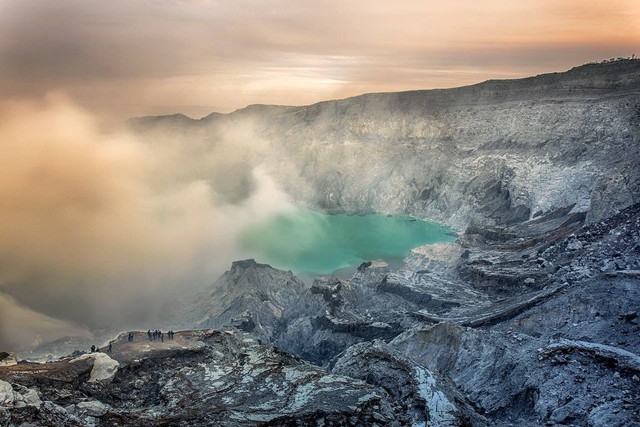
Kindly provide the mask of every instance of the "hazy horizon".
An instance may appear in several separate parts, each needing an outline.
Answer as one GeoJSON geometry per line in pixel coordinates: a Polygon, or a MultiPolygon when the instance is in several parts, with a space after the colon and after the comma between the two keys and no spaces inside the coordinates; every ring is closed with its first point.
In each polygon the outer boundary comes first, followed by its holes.
{"type": "Polygon", "coordinates": [[[516,78],[563,70],[585,63],[640,53],[640,4],[629,0],[606,2],[504,1],[477,2],[458,0],[444,4],[407,0],[397,4],[378,1],[291,3],[281,0],[266,2],[247,0],[233,3],[205,0],[87,2],[78,0],[0,0],[0,97],[40,99],[48,92],[63,92],[78,105],[104,120],[123,120],[130,117],[180,113],[196,118],[215,112],[227,113],[252,104],[305,105],[367,93],[458,87],[491,79],[516,78]]]}
{"type": "Polygon", "coordinates": [[[437,88],[394,90],[374,92],[364,92],[342,97],[323,99],[306,104],[279,104],[257,103],[244,105],[229,111],[212,111],[199,116],[195,116],[187,114],[181,111],[169,112],[165,114],[152,114],[128,117],[124,120],[133,119],[138,119],[146,117],[156,117],[180,115],[187,117],[193,120],[198,120],[213,114],[220,114],[227,115],[254,106],[259,105],[278,107],[307,107],[325,102],[338,101],[354,98],[365,95],[376,94],[388,94],[408,92],[416,92],[436,90],[441,90],[458,89],[476,85],[491,81],[520,80],[543,75],[568,72],[574,68],[592,64],[605,63],[610,60],[629,59],[640,60],[637,56],[619,57],[605,59],[578,64],[565,70],[550,71],[533,75],[499,79],[489,78],[477,82],[473,82],[456,86],[437,88]]]}

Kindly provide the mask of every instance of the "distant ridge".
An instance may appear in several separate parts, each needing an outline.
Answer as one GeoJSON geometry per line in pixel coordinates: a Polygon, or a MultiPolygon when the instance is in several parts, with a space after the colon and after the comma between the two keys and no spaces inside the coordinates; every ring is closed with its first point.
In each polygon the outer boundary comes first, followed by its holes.
{"type": "Polygon", "coordinates": [[[538,86],[551,90],[555,89],[560,82],[573,83],[570,89],[611,89],[611,86],[591,87],[580,85],[580,81],[610,75],[622,78],[627,75],[637,79],[637,74],[640,69],[640,58],[631,57],[607,60],[599,62],[592,62],[576,66],[566,71],[545,73],[527,77],[510,79],[491,79],[470,85],[448,88],[426,89],[416,89],[403,91],[375,92],[366,93],[345,98],[326,100],[307,105],[295,106],[264,104],[251,104],[228,113],[213,112],[198,119],[179,113],[167,115],[153,115],[129,118],[126,122],[133,125],[150,124],[155,121],[161,121],[166,124],[206,123],[221,117],[238,114],[259,114],[268,111],[307,108],[326,103],[337,102],[368,97],[397,95],[409,97],[416,94],[442,94],[491,90],[512,90],[518,87],[522,90],[538,86]]]}

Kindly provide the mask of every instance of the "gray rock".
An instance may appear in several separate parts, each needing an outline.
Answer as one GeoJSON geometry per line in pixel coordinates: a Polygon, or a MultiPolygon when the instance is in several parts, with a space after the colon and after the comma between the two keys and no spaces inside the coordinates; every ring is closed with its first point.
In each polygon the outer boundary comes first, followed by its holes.
{"type": "Polygon", "coordinates": [[[576,239],[572,239],[574,240],[570,240],[567,245],[567,250],[572,251],[579,250],[583,248],[583,247],[582,243],[578,240],[576,239]]]}
{"type": "Polygon", "coordinates": [[[36,390],[31,389],[19,384],[11,384],[8,382],[0,380],[0,406],[11,408],[21,408],[27,406],[39,407],[42,403],[36,390]]]}
{"type": "Polygon", "coordinates": [[[233,262],[230,270],[213,283],[208,290],[185,302],[183,309],[178,309],[180,316],[177,323],[190,327],[221,327],[244,322],[245,328],[249,328],[259,338],[271,342],[279,329],[286,307],[291,307],[307,286],[290,272],[274,269],[267,265],[258,263],[253,259],[233,262]]]}
{"type": "Polygon", "coordinates": [[[106,414],[110,410],[109,406],[99,401],[95,400],[88,400],[76,403],[71,411],[75,415],[82,417],[90,416],[91,417],[100,417],[106,414]]]}
{"type": "Polygon", "coordinates": [[[371,384],[381,387],[387,392],[394,403],[406,417],[404,421],[407,425],[456,426],[471,422],[475,425],[484,425],[488,422],[473,410],[465,401],[464,397],[448,386],[446,381],[419,364],[415,364],[405,357],[380,341],[372,343],[363,343],[352,346],[331,363],[332,372],[364,380],[371,384]]]}
{"type": "Polygon", "coordinates": [[[0,405],[5,406],[12,406],[15,400],[13,389],[10,383],[4,381],[0,381],[0,405]]]}

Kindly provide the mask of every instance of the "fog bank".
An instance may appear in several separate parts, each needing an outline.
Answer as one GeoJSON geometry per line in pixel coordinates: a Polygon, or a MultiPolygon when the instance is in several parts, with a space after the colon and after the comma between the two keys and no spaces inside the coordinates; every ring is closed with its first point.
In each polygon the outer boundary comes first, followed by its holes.
{"type": "MultiPolygon", "coordinates": [[[[90,327],[117,327],[154,321],[162,316],[168,299],[209,283],[234,260],[243,257],[236,240],[244,225],[288,206],[287,197],[275,186],[264,166],[253,170],[247,198],[231,203],[214,191],[211,180],[199,179],[202,163],[195,152],[169,144],[147,144],[122,131],[108,132],[98,128],[94,119],[60,95],[51,95],[41,102],[9,101],[0,104],[0,236],[0,290],[25,306],[23,311],[38,312],[29,318],[37,327],[26,327],[23,315],[10,315],[3,309],[0,349],[34,340],[39,328],[62,330],[76,328],[68,323],[90,327]]],[[[206,160],[207,174],[215,176],[215,170],[237,154],[228,150],[206,160]]],[[[3,306],[17,306],[4,295],[3,306]]]]}

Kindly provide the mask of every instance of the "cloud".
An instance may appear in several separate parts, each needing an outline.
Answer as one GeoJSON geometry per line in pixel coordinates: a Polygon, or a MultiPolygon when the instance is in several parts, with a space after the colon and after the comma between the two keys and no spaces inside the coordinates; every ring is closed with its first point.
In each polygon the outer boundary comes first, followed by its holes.
{"type": "Polygon", "coordinates": [[[236,2],[170,0],[159,2],[153,0],[96,2],[77,0],[0,0],[0,95],[39,96],[48,90],[63,89],[87,108],[122,119],[130,116],[181,111],[200,117],[214,110],[229,111],[252,103],[302,104],[365,92],[459,86],[491,78],[522,76],[565,69],[588,61],[631,55],[640,43],[640,7],[635,0],[618,0],[604,3],[572,1],[498,0],[480,2],[457,0],[444,3],[408,0],[397,3],[385,1],[364,1],[338,2],[330,0],[307,2],[241,0],[236,2]]]}
{"type": "MultiPolygon", "coordinates": [[[[246,224],[259,220],[275,210],[286,208],[288,199],[273,183],[265,169],[244,163],[246,148],[212,143],[209,154],[203,155],[205,147],[191,149],[168,139],[142,142],[123,132],[105,132],[98,129],[93,118],[58,94],[40,102],[14,101],[0,103],[0,235],[0,289],[31,309],[53,317],[93,327],[139,324],[162,316],[161,309],[163,301],[209,283],[233,261],[243,256],[237,244],[237,236],[246,224]],[[234,162],[243,164],[249,187],[232,203],[215,189],[217,169],[227,170],[234,162]]],[[[222,188],[235,192],[220,179],[222,188]]],[[[229,172],[230,180],[242,179],[229,172]]]]}
{"type": "Polygon", "coordinates": [[[51,341],[66,336],[80,336],[87,337],[91,336],[90,332],[85,328],[44,315],[20,304],[12,298],[0,293],[0,349],[9,350],[17,350],[27,348],[47,341],[51,341]]]}

